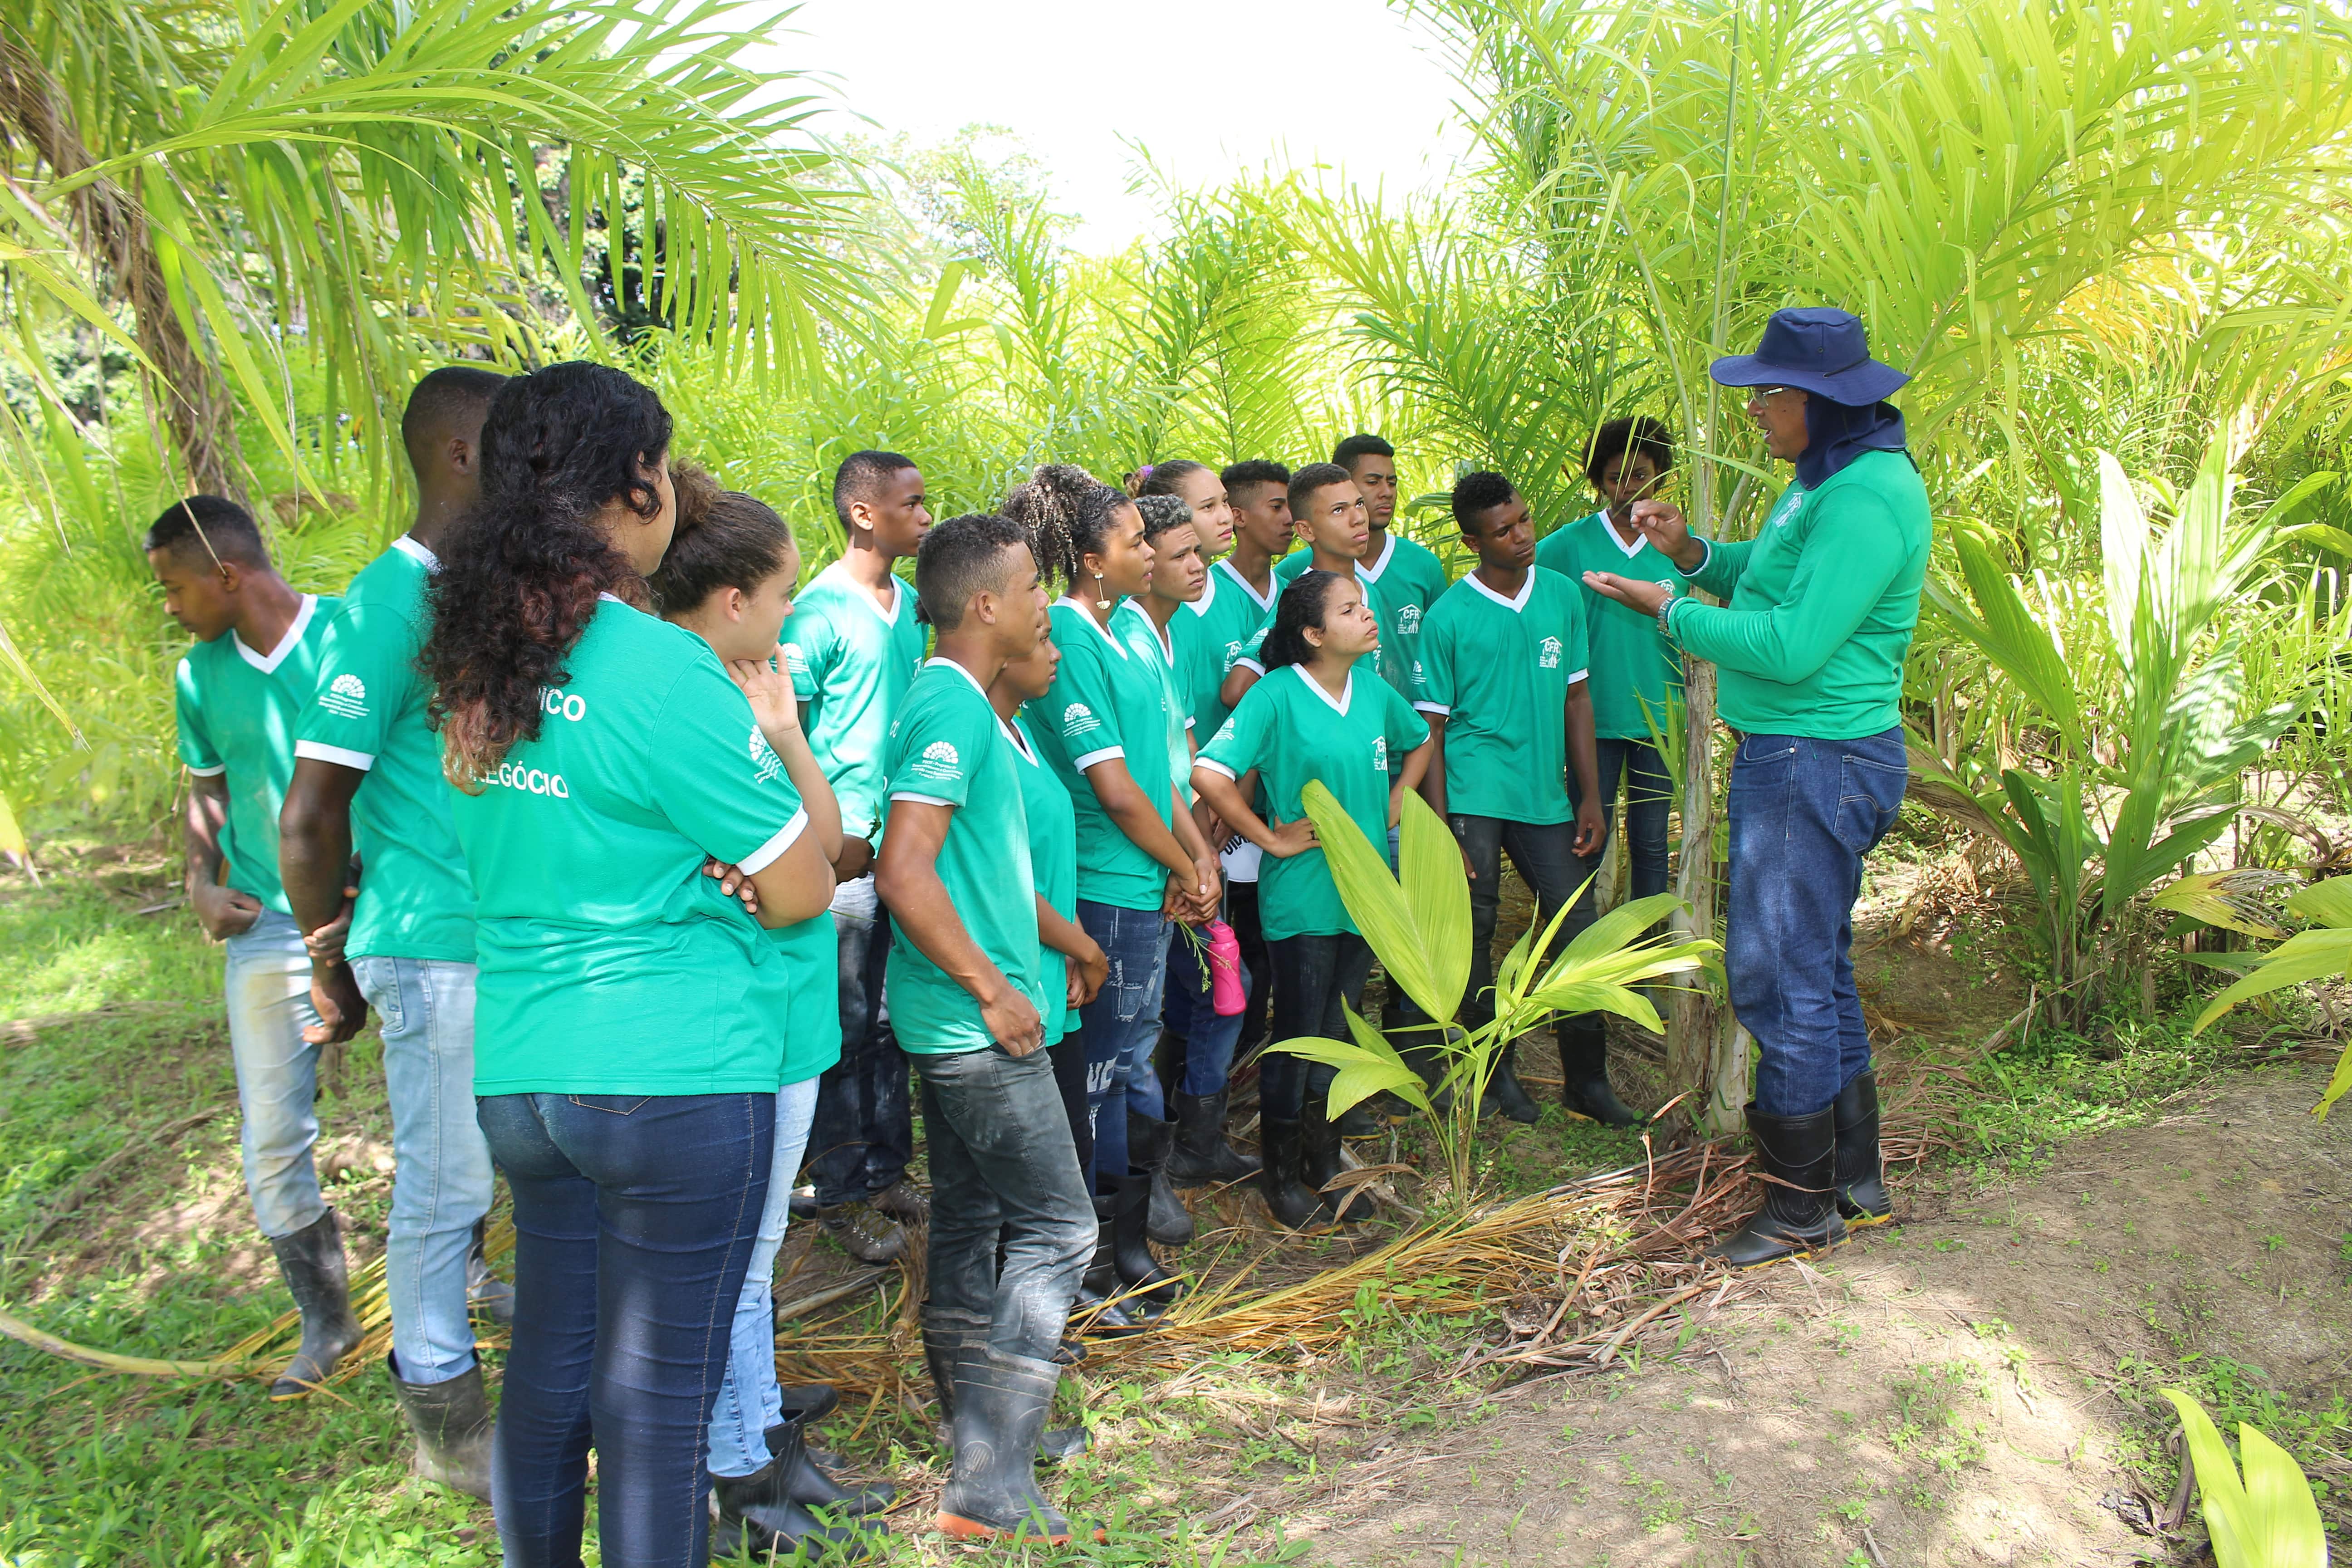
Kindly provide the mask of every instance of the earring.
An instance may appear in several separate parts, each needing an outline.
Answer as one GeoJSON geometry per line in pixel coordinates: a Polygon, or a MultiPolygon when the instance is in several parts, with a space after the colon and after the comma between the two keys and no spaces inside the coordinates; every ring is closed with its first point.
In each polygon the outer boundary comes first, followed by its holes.
{"type": "Polygon", "coordinates": [[[1097,607],[1103,610],[1109,610],[1112,606],[1111,601],[1103,595],[1103,576],[1098,572],[1096,575],[1097,589],[1097,607]]]}

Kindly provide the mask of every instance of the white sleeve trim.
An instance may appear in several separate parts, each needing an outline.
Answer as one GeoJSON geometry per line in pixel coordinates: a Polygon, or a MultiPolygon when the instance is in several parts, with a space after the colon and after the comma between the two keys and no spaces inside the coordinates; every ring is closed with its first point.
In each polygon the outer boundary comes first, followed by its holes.
{"type": "Polygon", "coordinates": [[[894,801],[906,801],[945,807],[950,809],[960,809],[960,803],[935,796],[906,791],[893,792],[890,798],[894,801]]]}
{"type": "Polygon", "coordinates": [[[1245,656],[1235,658],[1234,668],[1249,669],[1262,679],[1265,677],[1266,671],[1264,666],[1255,658],[1245,656]]]}
{"type": "Polygon", "coordinates": [[[1580,669],[1568,676],[1566,684],[1570,685],[1588,679],[1589,669],[1580,669]]]}
{"type": "Polygon", "coordinates": [[[189,773],[200,777],[212,777],[223,775],[226,772],[226,764],[204,767],[184,763],[189,773]]]}
{"type": "Polygon", "coordinates": [[[1425,700],[1414,701],[1412,706],[1418,711],[1450,717],[1451,710],[1449,705],[1425,700]]]}
{"type": "Polygon", "coordinates": [[[1096,763],[1108,760],[1123,760],[1125,756],[1123,746],[1114,746],[1096,750],[1079,756],[1073,761],[1073,768],[1081,773],[1096,763]]]}
{"type": "Polygon", "coordinates": [[[755,875],[771,865],[788,850],[807,827],[808,818],[805,808],[795,810],[792,818],[757,850],[738,863],[741,870],[748,875],[755,875]]]}
{"type": "Polygon", "coordinates": [[[320,760],[363,772],[371,770],[375,758],[373,754],[362,752],[312,741],[297,741],[293,752],[298,759],[320,760]]]}
{"type": "Polygon", "coordinates": [[[1236,782],[1239,777],[1231,767],[1222,762],[1204,756],[1194,758],[1194,769],[1205,769],[1236,782]]]}
{"type": "Polygon", "coordinates": [[[1692,579],[1705,573],[1711,562],[1712,551],[1712,542],[1702,538],[1703,552],[1702,560],[1697,567],[1685,572],[1677,564],[1675,568],[1678,574],[1687,579],[1692,579]]]}
{"type": "Polygon", "coordinates": [[[1185,729],[1188,731],[1193,730],[1196,726],[1196,721],[1194,718],[1188,716],[1185,721],[1185,729]]]}

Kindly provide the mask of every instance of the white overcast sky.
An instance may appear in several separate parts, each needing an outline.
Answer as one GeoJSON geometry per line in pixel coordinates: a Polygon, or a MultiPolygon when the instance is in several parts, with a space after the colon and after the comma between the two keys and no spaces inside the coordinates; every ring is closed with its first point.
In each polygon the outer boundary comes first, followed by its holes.
{"type": "Polygon", "coordinates": [[[1076,243],[1088,252],[1114,251],[1152,226],[1150,200],[1129,193],[1139,143],[1180,186],[1220,183],[1240,170],[1329,165],[1328,178],[1397,195],[1443,187],[1471,146],[1453,110],[1457,89],[1431,36],[1379,0],[806,0],[775,23],[770,44],[745,63],[784,64],[825,73],[819,90],[842,108],[818,119],[824,133],[908,134],[919,142],[939,142],[971,122],[1008,126],[1047,167],[1057,205],[1083,220],[1076,243]]]}

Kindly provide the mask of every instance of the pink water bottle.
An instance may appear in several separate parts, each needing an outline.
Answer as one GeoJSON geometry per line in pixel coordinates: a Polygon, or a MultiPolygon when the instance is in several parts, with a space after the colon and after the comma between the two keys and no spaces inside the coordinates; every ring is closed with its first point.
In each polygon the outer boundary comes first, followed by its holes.
{"type": "Polygon", "coordinates": [[[1241,971],[1238,940],[1229,924],[1218,919],[1205,927],[1212,977],[1213,1010],[1218,1016],[1234,1016],[1243,1012],[1246,1004],[1246,994],[1241,971]]]}

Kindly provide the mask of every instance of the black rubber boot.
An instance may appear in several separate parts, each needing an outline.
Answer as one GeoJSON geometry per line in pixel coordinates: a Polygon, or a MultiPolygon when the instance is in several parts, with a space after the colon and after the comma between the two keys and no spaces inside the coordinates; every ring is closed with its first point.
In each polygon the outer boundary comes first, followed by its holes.
{"type": "Polygon", "coordinates": [[[1223,1133],[1229,1095],[1223,1089],[1211,1096],[1175,1095],[1176,1124],[1175,1141],[1165,1170],[1172,1186],[1188,1187],[1226,1184],[1242,1180],[1259,1170],[1259,1162],[1234,1149],[1223,1133]]]}
{"type": "Polygon", "coordinates": [[[1072,1532],[1068,1521],[1048,1502],[1036,1484],[1034,1465],[1061,1370],[1053,1362],[998,1355],[982,1345],[966,1350],[955,1369],[952,1472],[940,1497],[937,1526],[950,1536],[980,1540],[1013,1539],[1055,1544],[1066,1543],[1072,1532]]]}
{"type": "MultiPolygon", "coordinates": [[[[1319,1105],[1307,1105],[1302,1123],[1300,1184],[1314,1193],[1327,1222],[1339,1217],[1339,1205],[1347,1194],[1344,1190],[1327,1190],[1328,1184],[1347,1168],[1342,1156],[1342,1129],[1324,1115],[1319,1105]]],[[[1380,1205],[1370,1193],[1360,1190],[1345,1209],[1345,1221],[1351,1224],[1373,1217],[1380,1205]]]]}
{"type": "Polygon", "coordinates": [[[429,1384],[411,1384],[401,1377],[396,1354],[388,1353],[386,1364],[397,1404],[416,1443],[411,1468],[423,1479],[486,1501],[490,1499],[492,1418],[486,1401],[479,1363],[454,1378],[429,1384]]]}
{"type": "Polygon", "coordinates": [[[832,1414],[838,1406],[838,1394],[833,1385],[819,1383],[797,1385],[782,1385],[779,1390],[782,1407],[786,1419],[798,1419],[805,1425],[813,1425],[832,1414]]]}
{"type": "Polygon", "coordinates": [[[269,1238],[282,1275],[301,1316],[302,1335],[293,1358],[272,1384],[268,1396],[275,1401],[304,1397],[327,1381],[341,1360],[358,1346],[364,1334],[349,1303],[347,1266],[334,1212],[330,1208],[310,1226],[286,1236],[269,1238]]]}
{"type": "Polygon", "coordinates": [[[1763,1114],[1751,1103],[1745,1113],[1759,1171],[1766,1179],[1763,1207],[1740,1230],[1708,1250],[1733,1268],[1745,1268],[1825,1250],[1844,1238],[1845,1227],[1835,1208],[1833,1181],[1836,1150],[1833,1107],[1803,1117],[1779,1117],[1763,1114]]]}
{"type": "Polygon", "coordinates": [[[1837,1208],[1849,1228],[1884,1224],[1892,1218],[1891,1198],[1885,1186],[1879,1143],[1880,1114],[1874,1068],[1865,1068],[1846,1085],[1832,1106],[1835,1128],[1837,1208]]]}
{"type": "Polygon", "coordinates": [[[1181,1292],[1181,1283],[1160,1267],[1150,1249],[1148,1226],[1152,1184],[1150,1174],[1138,1171],[1113,1183],[1113,1260],[1126,1294],[1124,1303],[1130,1317],[1155,1315],[1171,1306],[1181,1292]]]}
{"type": "Polygon", "coordinates": [[[789,1496],[789,1474],[783,1462],[772,1458],[764,1467],[744,1477],[710,1476],[716,1516],[709,1534],[712,1557],[735,1556],[739,1552],[765,1562],[772,1554],[788,1557],[803,1550],[808,1561],[855,1562],[872,1555],[881,1541],[881,1531],[854,1523],[825,1523],[789,1496]]]}
{"type": "Polygon", "coordinates": [[[1433,1109],[1439,1116],[1450,1115],[1453,1106],[1453,1091],[1442,1087],[1448,1067],[1447,1058],[1437,1046],[1423,1036],[1418,1042],[1399,1045],[1399,1054],[1423,1081],[1433,1109]]]}
{"type": "Polygon", "coordinates": [[[1129,1156],[1131,1170],[1148,1178],[1150,1191],[1146,1228],[1151,1240],[1166,1247],[1186,1246],[1196,1237],[1196,1224],[1171,1184],[1166,1169],[1174,1145],[1175,1129],[1172,1123],[1129,1110],[1128,1121],[1129,1156]]]}
{"type": "MultiPolygon", "coordinates": [[[[933,1382],[938,1406],[940,1441],[950,1446],[955,1409],[955,1369],[966,1350],[986,1350],[990,1324],[986,1321],[951,1313],[935,1313],[927,1309],[921,1320],[927,1365],[933,1382]]],[[[1090,1432],[1082,1426],[1046,1431],[1039,1440],[1038,1456],[1042,1462],[1054,1463],[1087,1450],[1091,1445],[1090,1432]]]]}
{"type": "Polygon", "coordinates": [[[1137,1321],[1137,1315],[1111,1300],[1126,1289],[1118,1273],[1114,1249],[1115,1199],[1098,1194],[1092,1199],[1098,1231],[1096,1250],[1071,1306],[1071,1317],[1078,1322],[1081,1332],[1120,1334],[1139,1331],[1142,1325],[1137,1321]]]}
{"type": "Polygon", "coordinates": [[[490,1271],[486,1254],[487,1216],[475,1222],[467,1267],[467,1308],[502,1325],[511,1325],[515,1312],[514,1287],[490,1271]]]}
{"type": "Polygon", "coordinates": [[[1479,1107],[1482,1120],[1497,1113],[1516,1121],[1531,1124],[1539,1120],[1540,1111],[1518,1080],[1515,1069],[1517,1044],[1515,1040],[1504,1046],[1479,1107]]]}
{"type": "Polygon", "coordinates": [[[764,1430],[768,1452],[784,1480],[784,1491],[790,1501],[808,1509],[821,1509],[836,1517],[856,1517],[874,1513],[887,1507],[896,1495],[896,1488],[885,1482],[853,1489],[842,1486],[817,1463],[805,1443],[806,1425],[803,1419],[790,1417],[764,1430]]]}
{"type": "Polygon", "coordinates": [[[1563,1073],[1562,1103],[1570,1112],[1613,1128],[1638,1125],[1643,1119],[1621,1101],[1609,1080],[1607,1071],[1607,1042],[1605,1023],[1600,1015],[1587,1014],[1561,1019],[1555,1031],[1563,1073]]]}
{"type": "Polygon", "coordinates": [[[1300,1121],[1260,1116],[1261,1168],[1257,1173],[1257,1186],[1277,1225],[1295,1231],[1328,1220],[1328,1215],[1314,1192],[1300,1182],[1303,1130],[1300,1121]]]}

